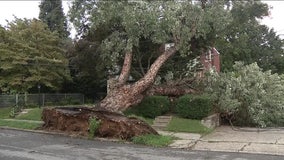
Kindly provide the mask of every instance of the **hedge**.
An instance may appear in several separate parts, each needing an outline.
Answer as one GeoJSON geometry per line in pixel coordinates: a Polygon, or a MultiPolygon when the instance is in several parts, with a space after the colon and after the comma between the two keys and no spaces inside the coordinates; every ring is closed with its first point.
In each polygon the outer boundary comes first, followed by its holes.
{"type": "Polygon", "coordinates": [[[149,96],[149,97],[145,97],[143,101],[139,104],[135,106],[133,106],[124,112],[124,113],[128,115],[133,114],[144,117],[149,118],[154,118],[158,116],[162,115],[166,113],[170,110],[170,102],[167,96],[149,96]]]}
{"type": "Polygon", "coordinates": [[[209,114],[212,110],[212,103],[211,98],[207,95],[185,95],[178,98],[176,107],[176,111],[179,116],[185,118],[193,119],[197,119],[199,120],[209,115],[209,114]]]}

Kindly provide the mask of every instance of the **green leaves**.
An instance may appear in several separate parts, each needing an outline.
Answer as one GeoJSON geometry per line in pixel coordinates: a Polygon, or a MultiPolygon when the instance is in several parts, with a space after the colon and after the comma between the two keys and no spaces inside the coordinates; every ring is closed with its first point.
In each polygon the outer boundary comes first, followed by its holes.
{"type": "Polygon", "coordinates": [[[283,51],[282,47],[284,42],[278,37],[274,31],[270,29],[266,26],[259,23],[259,19],[263,17],[268,15],[268,6],[260,1],[234,1],[228,12],[230,12],[232,16],[232,20],[225,30],[223,30],[215,44],[216,47],[221,54],[222,61],[222,71],[230,71],[233,69],[233,65],[235,61],[242,61],[246,64],[250,64],[256,62],[259,66],[265,70],[272,70],[273,73],[284,73],[283,62],[284,62],[283,51]]]}
{"type": "Polygon", "coordinates": [[[69,35],[70,34],[67,29],[67,23],[66,18],[63,12],[62,4],[62,0],[42,0],[40,6],[39,4],[40,10],[39,19],[41,20],[48,25],[49,29],[54,32],[57,32],[60,38],[67,38],[69,35]]]}
{"type": "Polygon", "coordinates": [[[54,33],[48,30],[45,24],[35,19],[31,20],[25,19],[16,19],[8,24],[7,28],[2,30],[2,35],[4,38],[0,43],[0,58],[1,62],[0,67],[0,86],[2,92],[8,92],[12,91],[21,92],[26,92],[38,84],[44,85],[52,89],[59,89],[59,88],[64,79],[69,79],[68,62],[63,56],[64,50],[61,49],[60,43],[61,41],[56,33],[54,33]]]}
{"type": "Polygon", "coordinates": [[[283,75],[279,76],[278,74],[271,74],[271,71],[263,72],[261,68],[255,63],[248,65],[244,65],[243,63],[237,62],[234,66],[233,72],[223,73],[219,75],[213,75],[209,76],[208,86],[207,90],[212,94],[215,95],[215,99],[222,112],[235,118],[235,122],[239,125],[245,125],[243,126],[253,125],[257,125],[261,127],[270,126],[276,126],[278,125],[283,126],[284,124],[279,122],[284,119],[284,107],[284,96],[283,98],[284,90],[284,82],[283,75]]]}
{"type": "MultiPolygon", "coordinates": [[[[202,37],[206,38],[207,34],[213,34],[222,29],[226,26],[228,18],[223,6],[217,3],[214,3],[204,10],[198,5],[187,1],[182,1],[178,2],[172,1],[135,1],[131,2],[119,1],[82,1],[78,0],[73,3],[73,6],[70,12],[71,20],[79,28],[85,27],[88,30],[97,29],[102,26],[111,26],[112,31],[113,31],[107,39],[116,43],[116,44],[121,42],[116,39],[119,38],[123,44],[127,41],[132,43],[132,46],[139,47],[139,41],[142,39],[149,39],[154,43],[163,44],[171,42],[175,42],[177,48],[180,48],[180,52],[189,52],[191,39],[194,37],[202,37]],[[124,36],[114,36],[111,34],[116,34],[118,33],[124,36]],[[85,22],[83,24],[78,22],[85,22]]],[[[104,47],[109,47],[105,45],[104,47]]]]}

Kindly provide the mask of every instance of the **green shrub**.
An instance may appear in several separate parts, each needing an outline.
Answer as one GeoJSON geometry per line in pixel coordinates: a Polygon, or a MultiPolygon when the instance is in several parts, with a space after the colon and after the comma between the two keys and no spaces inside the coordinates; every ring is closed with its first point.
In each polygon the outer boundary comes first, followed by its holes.
{"type": "Polygon", "coordinates": [[[100,125],[100,121],[99,121],[95,118],[94,117],[90,119],[89,122],[89,137],[92,138],[93,138],[96,132],[100,125]]]}
{"type": "Polygon", "coordinates": [[[185,95],[181,97],[178,100],[176,108],[176,111],[178,115],[184,118],[195,119],[201,119],[207,116],[211,112],[212,108],[212,102],[209,96],[205,95],[185,95]]]}
{"type": "Polygon", "coordinates": [[[213,96],[216,103],[220,110],[221,114],[225,115],[229,121],[236,125],[245,126],[257,126],[261,127],[276,126],[284,126],[284,114],[283,110],[284,102],[284,75],[272,74],[271,71],[267,71],[263,72],[261,68],[255,63],[249,65],[245,65],[240,62],[235,62],[237,63],[233,66],[234,70],[230,72],[218,74],[211,74],[208,78],[206,91],[213,96]]]}
{"type": "Polygon", "coordinates": [[[147,97],[139,104],[135,106],[133,106],[127,110],[126,109],[125,114],[130,115],[128,114],[133,114],[149,118],[154,118],[158,116],[162,115],[168,112],[170,108],[170,102],[168,98],[164,96],[151,96],[147,97]]]}
{"type": "Polygon", "coordinates": [[[14,118],[20,111],[21,113],[21,107],[17,105],[16,105],[12,108],[11,109],[9,116],[9,117],[14,118]]]}

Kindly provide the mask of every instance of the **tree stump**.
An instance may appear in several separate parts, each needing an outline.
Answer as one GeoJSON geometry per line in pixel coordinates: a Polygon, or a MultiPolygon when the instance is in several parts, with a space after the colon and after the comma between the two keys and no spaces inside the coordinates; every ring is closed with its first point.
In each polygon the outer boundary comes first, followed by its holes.
{"type": "Polygon", "coordinates": [[[116,138],[120,139],[129,140],[133,137],[148,134],[158,134],[153,128],[143,121],[136,118],[129,118],[124,116],[124,115],[112,112],[99,110],[95,110],[94,108],[80,107],[58,107],[54,108],[44,108],[42,115],[42,119],[44,122],[42,128],[46,130],[61,131],[65,132],[69,134],[76,134],[84,136],[89,136],[89,123],[90,119],[94,118],[100,122],[99,128],[96,131],[94,137],[101,137],[116,138]]]}

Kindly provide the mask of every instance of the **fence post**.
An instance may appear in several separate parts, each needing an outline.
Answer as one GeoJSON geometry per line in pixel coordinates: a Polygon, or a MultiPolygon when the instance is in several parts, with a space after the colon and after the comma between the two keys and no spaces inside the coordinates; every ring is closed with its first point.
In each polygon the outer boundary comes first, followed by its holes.
{"type": "Polygon", "coordinates": [[[45,104],[45,94],[43,92],[42,97],[42,106],[46,105],[45,104]]]}
{"type": "Polygon", "coordinates": [[[18,106],[19,99],[19,95],[17,93],[15,96],[16,104],[15,102],[16,106],[18,106]]]}
{"type": "Polygon", "coordinates": [[[83,105],[84,103],[84,94],[82,94],[83,98],[83,105]]]}
{"type": "Polygon", "coordinates": [[[27,92],[25,92],[24,95],[24,105],[27,106],[27,92]]]}

